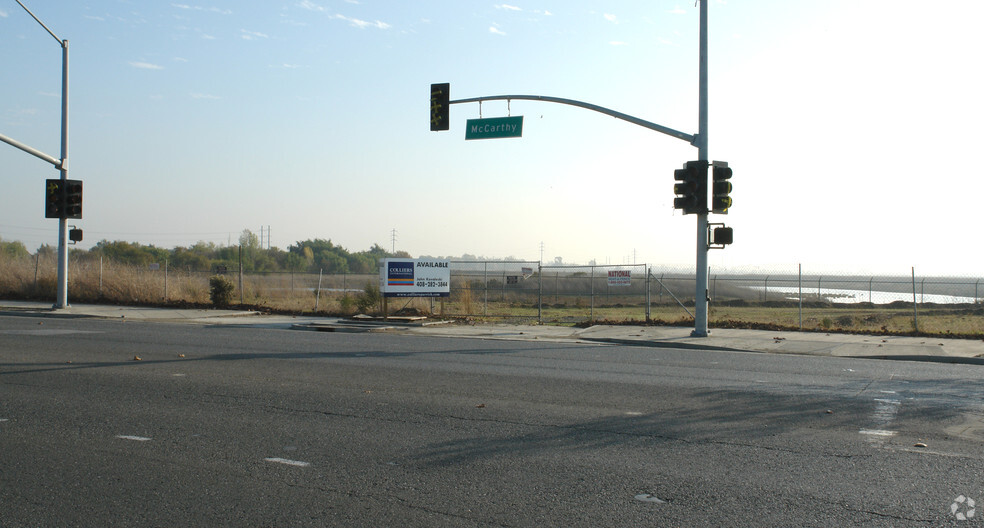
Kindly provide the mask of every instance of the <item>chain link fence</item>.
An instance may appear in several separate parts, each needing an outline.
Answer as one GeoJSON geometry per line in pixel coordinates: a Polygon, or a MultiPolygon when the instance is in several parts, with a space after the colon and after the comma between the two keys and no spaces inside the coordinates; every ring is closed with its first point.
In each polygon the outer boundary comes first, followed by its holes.
{"type": "MultiPolygon", "coordinates": [[[[915,269],[899,275],[864,275],[811,273],[796,265],[784,270],[710,269],[708,284],[709,320],[712,327],[748,322],[771,324],[782,328],[910,331],[916,330],[975,334],[984,324],[984,279],[977,277],[936,277],[919,275],[915,269]]],[[[576,323],[588,321],[651,321],[681,324],[692,322],[696,279],[692,270],[646,265],[543,265],[536,261],[451,261],[450,297],[435,299],[409,299],[389,304],[391,311],[412,308],[420,312],[448,316],[523,320],[547,323],[576,323]]],[[[261,273],[222,269],[204,271],[171,269],[166,262],[144,266],[124,265],[107,261],[82,260],[70,263],[70,302],[175,303],[209,304],[209,277],[221,272],[236,286],[234,302],[283,310],[342,314],[353,313],[357,299],[379,286],[379,274],[338,274],[289,272],[261,273]]],[[[54,259],[33,258],[15,261],[0,259],[0,295],[17,298],[54,296],[56,267],[54,259]]]]}

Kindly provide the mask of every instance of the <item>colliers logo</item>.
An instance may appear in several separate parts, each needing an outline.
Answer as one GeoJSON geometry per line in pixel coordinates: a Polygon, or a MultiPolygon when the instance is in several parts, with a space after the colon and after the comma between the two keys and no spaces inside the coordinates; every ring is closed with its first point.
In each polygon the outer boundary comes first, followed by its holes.
{"type": "Polygon", "coordinates": [[[414,269],[413,262],[389,262],[387,273],[387,286],[414,286],[414,269]]]}

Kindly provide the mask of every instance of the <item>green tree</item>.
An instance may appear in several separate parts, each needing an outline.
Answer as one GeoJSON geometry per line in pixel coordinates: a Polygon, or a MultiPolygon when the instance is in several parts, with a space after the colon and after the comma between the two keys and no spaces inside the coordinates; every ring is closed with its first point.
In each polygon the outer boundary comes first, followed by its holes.
{"type": "Polygon", "coordinates": [[[30,254],[22,242],[18,241],[6,242],[0,239],[0,254],[7,258],[12,259],[29,258],[30,254]]]}

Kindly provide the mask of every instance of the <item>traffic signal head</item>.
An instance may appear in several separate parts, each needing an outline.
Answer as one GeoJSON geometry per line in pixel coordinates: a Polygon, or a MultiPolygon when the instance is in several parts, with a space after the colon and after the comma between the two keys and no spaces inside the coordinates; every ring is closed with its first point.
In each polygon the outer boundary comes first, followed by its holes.
{"type": "Polygon", "coordinates": [[[707,161],[691,161],[686,163],[683,169],[677,169],[674,173],[674,178],[676,182],[674,186],[674,208],[683,210],[683,214],[699,214],[706,211],[706,204],[707,194],[706,190],[707,174],[707,161]]]}
{"type": "Polygon", "coordinates": [[[65,200],[64,185],[60,179],[47,179],[45,183],[45,218],[62,218],[65,210],[65,200]]]}
{"type": "Polygon", "coordinates": [[[64,217],[72,219],[82,219],[82,180],[65,180],[65,202],[64,217]]]}
{"type": "Polygon", "coordinates": [[[449,130],[449,115],[450,87],[449,83],[444,83],[440,84],[431,84],[430,109],[430,131],[444,131],[449,130]]]}
{"type": "Polygon", "coordinates": [[[712,234],[710,242],[711,244],[722,245],[729,245],[733,243],[733,228],[721,226],[723,227],[716,227],[712,230],[712,234]]]}
{"type": "Polygon", "coordinates": [[[713,175],[711,206],[712,212],[719,214],[727,214],[732,202],[730,195],[732,187],[730,180],[732,176],[732,169],[725,166],[715,166],[712,171],[713,175]]]}

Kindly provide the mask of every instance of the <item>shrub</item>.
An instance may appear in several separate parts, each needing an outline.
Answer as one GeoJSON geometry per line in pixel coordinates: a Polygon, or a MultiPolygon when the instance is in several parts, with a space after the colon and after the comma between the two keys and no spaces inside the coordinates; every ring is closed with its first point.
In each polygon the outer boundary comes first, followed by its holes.
{"type": "Polygon", "coordinates": [[[351,315],[356,305],[356,300],[350,295],[346,292],[339,301],[340,308],[341,312],[345,315],[351,315]]]}
{"type": "Polygon", "coordinates": [[[362,293],[359,294],[356,299],[356,305],[361,313],[369,313],[375,310],[381,303],[382,298],[379,286],[370,281],[365,284],[365,286],[362,293]]]}
{"type": "Polygon", "coordinates": [[[209,278],[210,292],[210,297],[213,304],[217,307],[228,307],[231,303],[234,289],[234,285],[231,280],[221,275],[216,275],[209,278]]]}

